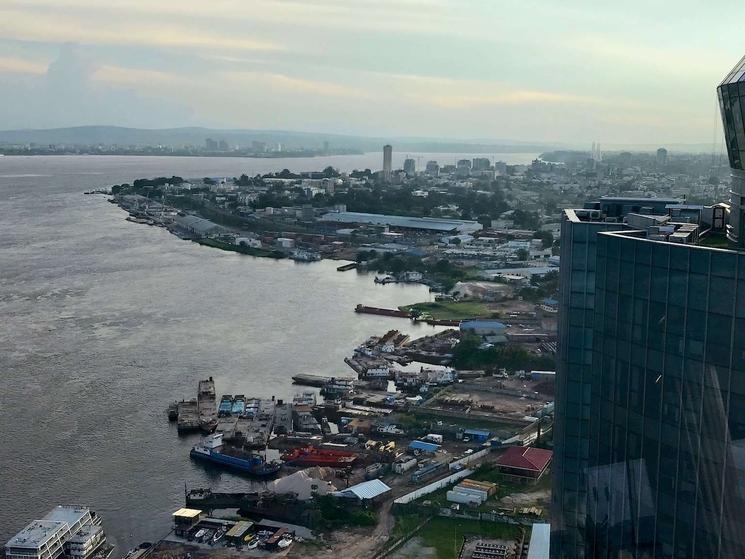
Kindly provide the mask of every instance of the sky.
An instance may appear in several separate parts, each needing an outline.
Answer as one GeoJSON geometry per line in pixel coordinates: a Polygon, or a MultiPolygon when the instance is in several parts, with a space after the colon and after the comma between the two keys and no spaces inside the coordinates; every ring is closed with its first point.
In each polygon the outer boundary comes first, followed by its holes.
{"type": "Polygon", "coordinates": [[[187,126],[288,130],[384,137],[420,137],[604,144],[673,143],[718,143],[721,132],[714,88],[745,52],[745,2],[724,0],[623,0],[539,0],[0,0],[0,129],[57,127],[96,124],[152,128],[187,126]]]}

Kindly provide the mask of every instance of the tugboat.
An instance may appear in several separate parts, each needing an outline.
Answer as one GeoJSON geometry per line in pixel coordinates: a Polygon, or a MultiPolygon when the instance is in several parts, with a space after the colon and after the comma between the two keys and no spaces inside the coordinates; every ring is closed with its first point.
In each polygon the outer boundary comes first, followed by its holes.
{"type": "Polygon", "coordinates": [[[174,402],[168,406],[167,412],[169,421],[173,422],[177,420],[178,418],[178,402],[174,402]]]}
{"type": "Polygon", "coordinates": [[[192,448],[190,455],[193,459],[206,461],[232,469],[250,476],[267,478],[275,475],[280,471],[282,464],[276,461],[268,462],[261,455],[249,453],[242,450],[224,445],[222,440],[223,434],[218,433],[209,436],[192,448]]]}

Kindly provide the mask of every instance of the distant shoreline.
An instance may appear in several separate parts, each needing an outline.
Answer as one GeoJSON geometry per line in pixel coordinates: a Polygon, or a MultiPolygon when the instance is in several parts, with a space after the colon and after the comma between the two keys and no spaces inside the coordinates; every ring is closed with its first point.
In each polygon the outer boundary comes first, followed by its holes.
{"type": "Polygon", "coordinates": [[[7,156],[11,157],[60,156],[95,157],[99,156],[142,157],[185,157],[263,159],[300,158],[308,158],[355,155],[363,155],[367,152],[358,151],[354,151],[334,153],[319,153],[281,152],[262,154],[205,153],[189,153],[185,152],[163,153],[119,152],[80,153],[72,152],[50,152],[4,151],[0,147],[0,157],[7,156]]]}

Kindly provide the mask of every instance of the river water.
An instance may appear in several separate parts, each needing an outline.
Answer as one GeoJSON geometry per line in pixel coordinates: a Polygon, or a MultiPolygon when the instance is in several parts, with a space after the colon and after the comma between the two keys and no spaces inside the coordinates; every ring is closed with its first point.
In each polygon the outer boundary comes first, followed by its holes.
{"type": "MultiPolygon", "coordinates": [[[[299,372],[330,374],[350,373],[342,358],[367,337],[396,327],[418,337],[433,332],[431,327],[383,317],[356,314],[353,310],[357,303],[388,307],[431,299],[426,286],[374,285],[370,276],[353,272],[339,273],[333,260],[307,264],[249,257],[205,247],[179,239],[162,229],[125,222],[126,214],[101,195],[85,196],[82,191],[144,177],[176,174],[187,177],[250,175],[273,170],[319,170],[330,164],[343,170],[380,167],[380,154],[301,159],[175,158],[156,157],[0,157],[0,444],[0,545],[30,521],[60,503],[86,503],[99,512],[118,556],[138,542],[156,540],[169,531],[170,513],[183,504],[184,485],[240,490],[250,483],[227,473],[216,473],[191,462],[187,453],[198,437],[179,437],[165,415],[166,404],[177,398],[194,397],[198,380],[213,375],[218,393],[242,393],[250,396],[288,398],[296,392],[289,377],[299,372]]],[[[536,154],[496,154],[511,163],[528,163],[536,154]]],[[[445,163],[461,154],[411,154],[445,163]]]]}

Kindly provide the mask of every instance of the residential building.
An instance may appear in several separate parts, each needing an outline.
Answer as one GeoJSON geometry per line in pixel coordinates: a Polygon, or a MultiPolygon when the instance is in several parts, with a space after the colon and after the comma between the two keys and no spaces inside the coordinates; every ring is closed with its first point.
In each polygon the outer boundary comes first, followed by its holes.
{"type": "Polygon", "coordinates": [[[407,176],[411,177],[416,174],[416,164],[415,160],[411,158],[407,158],[404,162],[403,169],[407,176]]]}
{"type": "Polygon", "coordinates": [[[41,519],[33,521],[5,544],[5,559],[56,559],[63,556],[73,556],[77,558],[87,557],[106,541],[102,530],[93,530],[100,527],[100,520],[86,507],[65,505],[56,507],[41,519]]]}

